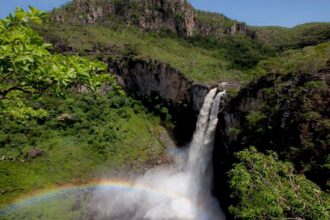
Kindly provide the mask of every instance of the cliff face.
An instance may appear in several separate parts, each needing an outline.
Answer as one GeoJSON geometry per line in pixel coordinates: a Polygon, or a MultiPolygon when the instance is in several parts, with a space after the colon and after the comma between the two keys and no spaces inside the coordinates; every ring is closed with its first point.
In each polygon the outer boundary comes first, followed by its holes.
{"type": "Polygon", "coordinates": [[[187,0],[87,0],[73,0],[73,2],[53,12],[53,20],[57,22],[62,22],[78,24],[87,24],[99,23],[117,25],[119,24],[134,25],[146,31],[169,31],[176,34],[181,37],[192,37],[197,35],[206,36],[220,37],[224,35],[244,34],[248,31],[244,24],[233,21],[220,14],[202,12],[195,10],[187,0]]]}
{"type": "Polygon", "coordinates": [[[192,36],[194,28],[194,15],[192,6],[186,0],[136,0],[132,1],[126,0],[119,1],[113,0],[108,1],[102,0],[93,0],[89,1],[83,0],[74,0],[72,4],[54,12],[54,19],[59,22],[84,23],[110,23],[108,24],[121,22],[130,25],[135,25],[144,30],[153,31],[168,30],[181,36],[192,36]]]}
{"type": "MultiPolygon", "coordinates": [[[[330,64],[329,67],[316,72],[304,73],[298,73],[282,75],[268,75],[257,80],[241,90],[238,95],[228,101],[224,109],[220,114],[215,146],[214,155],[215,191],[219,198],[229,198],[226,188],[227,179],[226,174],[235,162],[233,153],[254,145],[259,151],[264,152],[271,150],[277,152],[281,160],[289,161],[293,163],[298,172],[305,174],[310,179],[327,191],[330,187],[330,171],[329,167],[330,143],[330,64]]],[[[225,207],[230,203],[226,199],[222,203],[225,207]]]]}
{"type": "Polygon", "coordinates": [[[249,31],[246,25],[242,23],[232,20],[220,14],[214,13],[206,12],[195,10],[194,23],[195,23],[194,28],[195,26],[194,34],[199,36],[206,37],[213,37],[220,38],[223,36],[234,35],[236,34],[249,35],[249,31]]]}
{"type": "Polygon", "coordinates": [[[184,106],[185,105],[194,111],[199,112],[209,88],[208,86],[204,85],[195,84],[191,81],[187,79],[178,71],[167,64],[154,60],[149,61],[132,59],[127,61],[121,66],[116,62],[110,64],[111,71],[116,73],[118,81],[125,89],[127,91],[140,99],[146,100],[157,96],[165,102],[174,107],[184,106]]]}
{"type": "MultiPolygon", "coordinates": [[[[314,164],[308,159],[314,159],[302,157],[305,150],[310,153],[316,153],[321,157],[328,154],[323,154],[318,151],[329,150],[330,139],[326,134],[330,132],[328,123],[330,118],[329,112],[330,108],[330,66],[315,73],[301,73],[281,75],[268,75],[259,79],[241,90],[237,96],[228,101],[226,106],[220,115],[218,139],[221,139],[225,148],[230,148],[230,151],[234,152],[246,147],[253,146],[259,147],[264,150],[273,150],[279,153],[280,156],[285,155],[293,158],[285,158],[298,164],[298,160],[302,159],[307,163],[314,164]]],[[[299,161],[299,165],[298,168],[303,169],[303,161],[299,161]]],[[[320,159],[320,161],[325,161],[325,159],[320,159]]]]}
{"type": "Polygon", "coordinates": [[[167,108],[174,124],[174,129],[173,133],[178,145],[182,146],[189,142],[195,127],[195,125],[199,111],[202,106],[204,99],[210,87],[205,85],[195,84],[191,81],[187,79],[178,71],[167,64],[153,60],[149,61],[143,60],[130,59],[117,62],[109,62],[110,71],[115,73],[119,82],[130,95],[142,101],[146,106],[152,110],[159,109],[163,107],[167,108]]]}

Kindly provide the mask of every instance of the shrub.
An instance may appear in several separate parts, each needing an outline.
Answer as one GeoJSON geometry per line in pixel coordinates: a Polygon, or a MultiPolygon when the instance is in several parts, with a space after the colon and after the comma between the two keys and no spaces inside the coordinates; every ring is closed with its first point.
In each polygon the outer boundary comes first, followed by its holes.
{"type": "Polygon", "coordinates": [[[230,206],[229,211],[233,214],[235,218],[246,219],[280,219],[284,218],[307,219],[330,219],[330,196],[320,190],[318,186],[312,182],[306,179],[304,175],[295,174],[293,166],[289,163],[279,161],[275,152],[268,155],[260,154],[253,146],[252,148],[244,150],[236,154],[239,161],[229,172],[230,180],[230,187],[232,191],[231,196],[238,202],[230,206]]]}
{"type": "Polygon", "coordinates": [[[261,121],[267,117],[261,112],[259,111],[251,111],[251,113],[250,111],[246,117],[246,121],[247,120],[249,126],[254,127],[261,121]]]}

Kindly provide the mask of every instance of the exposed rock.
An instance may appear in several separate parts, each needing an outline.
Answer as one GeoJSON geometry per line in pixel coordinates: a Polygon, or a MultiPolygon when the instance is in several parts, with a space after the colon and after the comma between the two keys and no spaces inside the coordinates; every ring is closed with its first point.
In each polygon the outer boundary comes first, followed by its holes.
{"type": "Polygon", "coordinates": [[[117,25],[119,23],[123,23],[129,25],[134,25],[144,30],[151,31],[169,31],[176,34],[181,37],[206,36],[211,36],[219,38],[224,35],[245,34],[248,32],[245,24],[234,21],[220,14],[203,12],[195,10],[187,0],[125,0],[119,1],[111,0],[107,1],[103,0],[74,0],[71,4],[54,11],[53,16],[53,20],[57,22],[62,22],[80,24],[104,23],[117,25]]]}
{"type": "Polygon", "coordinates": [[[164,129],[164,130],[161,131],[159,135],[159,139],[162,144],[163,145],[165,149],[169,149],[177,147],[174,141],[168,132],[168,131],[164,129]]]}
{"type": "Polygon", "coordinates": [[[248,34],[249,31],[246,25],[244,24],[230,19],[221,14],[200,11],[196,11],[194,19],[195,25],[194,24],[195,29],[194,34],[197,35],[205,37],[211,37],[220,38],[227,35],[244,34],[248,34]]]}
{"type": "Polygon", "coordinates": [[[33,149],[30,149],[27,156],[32,159],[43,156],[45,153],[43,150],[35,148],[31,148],[33,149]]]}
{"type": "Polygon", "coordinates": [[[199,112],[200,108],[201,109],[204,102],[204,100],[210,88],[209,87],[209,86],[198,84],[193,84],[190,89],[191,99],[190,99],[191,101],[192,109],[195,111],[199,112]]]}
{"type": "Polygon", "coordinates": [[[200,109],[203,101],[209,89],[209,86],[196,84],[184,77],[182,73],[165,63],[158,61],[132,60],[124,62],[126,66],[121,66],[117,63],[111,63],[110,65],[112,70],[116,72],[118,81],[127,91],[142,100],[161,99],[170,106],[191,108],[194,111],[198,112],[200,109]]]}
{"type": "Polygon", "coordinates": [[[185,0],[136,0],[132,1],[128,0],[119,1],[89,0],[90,1],[82,0],[74,0],[71,5],[68,6],[56,11],[53,16],[53,19],[58,22],[84,23],[97,23],[95,22],[111,23],[115,18],[116,22],[120,21],[129,24],[137,25],[139,27],[145,30],[158,31],[165,30],[169,30],[184,37],[188,36],[192,36],[194,28],[194,11],[191,5],[185,0]]]}
{"type": "Polygon", "coordinates": [[[57,120],[62,121],[67,121],[72,119],[72,116],[68,113],[64,113],[60,115],[57,117],[57,120]]]}

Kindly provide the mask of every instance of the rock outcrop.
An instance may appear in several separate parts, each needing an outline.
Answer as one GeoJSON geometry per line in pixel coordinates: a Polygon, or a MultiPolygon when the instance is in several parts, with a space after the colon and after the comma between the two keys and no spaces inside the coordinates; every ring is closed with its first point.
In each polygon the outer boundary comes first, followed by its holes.
{"type": "Polygon", "coordinates": [[[133,25],[147,31],[169,31],[181,37],[206,36],[210,36],[219,38],[224,35],[247,34],[247,28],[245,24],[234,21],[220,14],[203,12],[195,10],[187,0],[99,0],[73,0],[73,2],[61,8],[54,11],[52,16],[54,21],[77,24],[88,24],[99,23],[115,25],[125,24],[126,25],[133,25]]]}
{"type": "Polygon", "coordinates": [[[158,97],[170,105],[176,107],[185,105],[194,111],[199,112],[210,86],[196,84],[184,77],[182,73],[168,65],[162,62],[154,60],[149,61],[132,59],[127,61],[125,66],[118,67],[117,63],[112,63],[111,65],[117,76],[118,81],[127,91],[140,99],[146,100],[147,99],[158,97]]]}
{"type": "Polygon", "coordinates": [[[244,35],[250,35],[249,31],[246,25],[243,23],[238,22],[230,19],[221,14],[206,12],[197,10],[195,11],[194,22],[194,28],[195,26],[194,34],[198,36],[207,37],[211,37],[220,38],[224,36],[239,34],[244,35]]]}
{"type": "Polygon", "coordinates": [[[179,146],[183,146],[190,141],[191,136],[194,131],[197,118],[199,111],[202,106],[205,97],[211,86],[207,85],[196,84],[184,77],[179,71],[164,63],[159,61],[151,60],[148,61],[144,60],[129,59],[118,62],[109,62],[110,71],[115,73],[119,82],[130,95],[142,101],[146,106],[152,110],[156,108],[166,107],[168,109],[174,123],[174,131],[173,133],[179,146]]]}

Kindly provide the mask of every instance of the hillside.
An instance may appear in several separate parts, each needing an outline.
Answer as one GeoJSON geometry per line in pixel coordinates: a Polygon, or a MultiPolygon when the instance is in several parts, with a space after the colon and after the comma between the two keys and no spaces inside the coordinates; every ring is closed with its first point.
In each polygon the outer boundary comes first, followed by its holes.
{"type": "Polygon", "coordinates": [[[146,113],[146,109],[138,102],[126,97],[111,94],[104,96],[97,94],[73,94],[69,92],[64,100],[56,97],[45,97],[43,101],[39,103],[40,107],[49,110],[50,114],[46,118],[30,120],[24,124],[14,121],[2,120],[0,132],[0,152],[1,196],[0,207],[2,207],[21,195],[38,190],[76,182],[84,183],[94,179],[124,170],[134,173],[142,172],[146,167],[155,165],[158,161],[166,161],[164,154],[166,143],[162,142],[161,137],[166,133],[165,128],[161,126],[159,118],[146,113]]]}
{"type": "Polygon", "coordinates": [[[41,37],[29,26],[29,22],[40,23],[45,14],[37,9],[31,8],[28,12],[18,9],[12,17],[5,20],[0,20],[1,43],[0,58],[0,125],[0,218],[2,218],[2,208],[15,201],[24,194],[32,193],[37,190],[52,188],[74,183],[83,183],[123,170],[133,173],[140,173],[158,163],[167,163],[168,159],[164,156],[165,148],[170,140],[163,125],[170,122],[165,111],[161,114],[151,114],[140,102],[126,96],[118,87],[111,76],[104,74],[107,66],[103,63],[89,60],[81,57],[56,54],[50,52],[51,45],[45,43],[41,37]]]}
{"type": "Polygon", "coordinates": [[[311,46],[330,40],[329,23],[318,23],[301,25],[291,29],[276,27],[249,27],[243,23],[232,20],[220,14],[200,11],[195,9],[186,1],[145,1],[141,0],[129,1],[108,1],[96,0],[90,1],[76,0],[52,12],[52,22],[48,25],[42,27],[40,32],[49,42],[53,43],[58,51],[83,54],[90,54],[98,51],[109,55],[105,60],[124,60],[121,58],[128,56],[144,60],[156,60],[167,63],[181,72],[189,79],[198,82],[211,83],[222,81],[237,81],[243,83],[260,76],[260,71],[255,71],[255,67],[262,61],[274,57],[281,57],[283,52],[289,49],[300,49],[306,46],[311,46]]]}
{"type": "Polygon", "coordinates": [[[274,27],[251,27],[252,30],[254,30],[256,39],[264,43],[273,47],[277,50],[282,51],[289,49],[295,49],[318,44],[329,41],[330,37],[330,23],[324,22],[322,23],[309,23],[296,26],[292,28],[274,27]]]}
{"type": "Polygon", "coordinates": [[[253,66],[269,51],[259,43],[253,41],[245,35],[247,30],[245,25],[219,14],[200,11],[193,9],[191,5],[185,1],[164,1],[156,1],[151,3],[147,1],[105,1],[97,0],[95,1],[74,1],[52,13],[53,21],[48,25],[42,27],[41,34],[61,50],[64,44],[65,49],[71,48],[71,52],[76,52],[81,54],[104,49],[111,54],[112,59],[119,59],[128,55],[145,60],[158,60],[169,64],[181,72],[188,78],[195,81],[208,83],[221,80],[234,81],[246,80],[254,77],[240,70],[246,66],[253,66]],[[232,52],[238,47],[242,48],[241,53],[232,52]],[[92,13],[96,11],[101,13],[97,16],[92,13]],[[111,20],[105,13],[112,14],[111,20]],[[146,24],[137,23],[145,20],[146,24]],[[134,4],[140,6],[135,8],[134,4]],[[155,21],[153,18],[161,19],[155,21]],[[91,18],[86,20],[83,18],[91,18]]]}
{"type": "Polygon", "coordinates": [[[136,0],[132,1],[128,0],[93,0],[89,1],[83,0],[74,0],[54,12],[53,20],[64,23],[77,24],[93,24],[98,23],[114,25],[123,24],[136,26],[143,30],[160,32],[162,31],[174,33],[181,37],[192,37],[197,35],[206,36],[213,36],[218,38],[229,34],[246,33],[246,26],[242,23],[237,22],[219,14],[214,14],[196,10],[191,5],[187,0],[169,0],[165,1],[159,0],[150,1],[144,0],[136,0]]]}
{"type": "Polygon", "coordinates": [[[261,46],[244,37],[237,37],[237,40],[226,40],[226,45],[224,46],[207,49],[198,43],[194,44],[177,37],[153,33],[145,33],[140,30],[133,27],[122,27],[115,29],[105,26],[96,24],[91,26],[73,25],[52,24],[42,27],[41,33],[49,42],[53,43],[58,51],[66,51],[70,53],[88,54],[96,52],[101,56],[107,57],[107,59],[120,60],[124,57],[131,56],[137,59],[150,60],[158,60],[169,64],[180,71],[188,78],[195,81],[208,83],[223,80],[241,80],[250,78],[250,76],[243,71],[231,67],[237,64],[241,66],[240,61],[244,64],[248,62],[257,63],[261,55],[257,51],[263,50],[261,46]],[[238,46],[247,47],[243,54],[232,54],[232,47],[238,46]],[[231,61],[231,58],[236,60],[231,61]]]}

